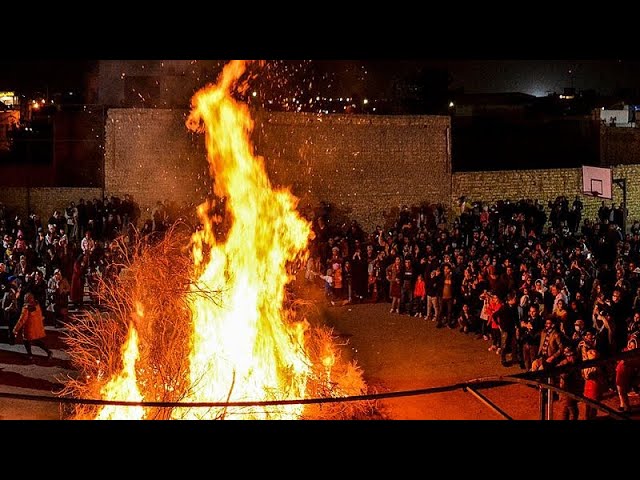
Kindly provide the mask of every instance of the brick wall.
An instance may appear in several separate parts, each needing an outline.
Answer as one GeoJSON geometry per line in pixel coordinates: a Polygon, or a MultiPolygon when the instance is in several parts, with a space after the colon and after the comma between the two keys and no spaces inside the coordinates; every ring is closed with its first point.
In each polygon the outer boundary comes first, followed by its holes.
{"type": "Polygon", "coordinates": [[[200,135],[191,134],[184,125],[188,111],[160,109],[108,109],[105,131],[105,196],[115,195],[122,198],[128,192],[140,206],[142,219],[150,218],[153,207],[157,201],[172,200],[179,206],[190,203],[199,204],[211,190],[211,184],[207,171],[206,154],[204,150],[203,139],[200,135]]]}
{"type": "MultiPolygon", "coordinates": [[[[400,116],[316,115],[293,113],[263,113],[256,116],[255,139],[257,152],[264,156],[269,175],[275,185],[289,186],[301,200],[300,207],[317,206],[320,200],[330,201],[351,217],[358,220],[368,229],[384,221],[384,214],[404,204],[418,204],[424,202],[442,202],[452,207],[461,194],[474,200],[491,201],[502,199],[535,198],[544,202],[563,194],[572,200],[581,190],[581,169],[560,169],[451,173],[448,140],[449,118],[434,116],[400,116]]],[[[157,200],[173,199],[179,204],[201,202],[211,190],[202,136],[189,133],[184,125],[187,111],[151,109],[110,109],[107,117],[105,151],[105,196],[131,194],[140,205],[146,219],[157,200]]],[[[54,208],[62,208],[72,199],[102,197],[101,189],[51,188],[31,188],[29,205],[42,216],[48,216],[54,208]]],[[[640,164],[615,166],[614,178],[627,178],[629,221],[640,217],[640,164]]],[[[25,188],[3,188],[0,192],[0,201],[26,214],[28,201],[25,188]]],[[[594,218],[601,200],[581,196],[587,217],[594,218]]],[[[614,204],[622,201],[621,188],[613,186],[614,204]]]]}
{"type": "Polygon", "coordinates": [[[96,188],[71,188],[41,187],[28,189],[20,187],[4,187],[0,189],[0,201],[9,207],[9,211],[17,213],[24,217],[28,216],[29,213],[35,213],[40,217],[43,222],[46,222],[52,214],[55,209],[62,210],[72,201],[77,203],[80,198],[87,200],[91,200],[94,198],[102,198],[102,189],[96,188]]]}
{"type": "MultiPolygon", "coordinates": [[[[450,159],[448,143],[449,117],[427,116],[407,116],[311,115],[295,113],[263,113],[256,117],[254,135],[257,152],[265,157],[265,166],[274,185],[290,187],[294,194],[301,198],[300,208],[315,207],[322,200],[329,201],[369,228],[384,220],[383,213],[404,204],[418,204],[424,201],[448,203],[450,196],[450,159]]],[[[141,206],[144,218],[148,216],[157,200],[172,199],[179,204],[201,202],[210,190],[202,136],[189,133],[184,125],[187,111],[150,109],[110,109],[107,116],[105,153],[106,195],[130,193],[141,206]]]]}
{"type": "MultiPolygon", "coordinates": [[[[577,169],[548,169],[509,171],[475,172],[454,173],[452,181],[452,201],[451,205],[455,205],[458,197],[464,195],[473,201],[493,202],[500,199],[518,200],[524,198],[538,199],[546,204],[547,200],[552,200],[561,194],[568,197],[570,204],[578,194],[584,205],[583,218],[596,218],[598,208],[603,200],[581,195],[582,185],[581,168],[577,169]]],[[[625,165],[613,168],[613,178],[627,178],[627,200],[629,212],[628,221],[632,222],[636,218],[640,219],[640,184],[636,179],[640,178],[640,165],[625,165]]],[[[622,189],[614,184],[613,189],[613,200],[605,200],[605,204],[615,203],[619,205],[622,201],[622,189]]]]}
{"type": "Polygon", "coordinates": [[[256,125],[256,140],[259,153],[263,155],[272,181],[278,185],[290,185],[292,190],[300,199],[301,209],[316,206],[322,200],[330,202],[369,229],[384,221],[384,213],[405,204],[419,204],[425,201],[447,204],[450,197],[451,170],[448,137],[450,130],[450,118],[442,116],[409,116],[319,115],[294,113],[271,113],[258,118],[256,125]]]}
{"type": "MultiPolygon", "coordinates": [[[[619,179],[626,178],[627,194],[627,200],[629,213],[628,218],[628,225],[636,219],[640,219],[640,163],[633,165],[619,165],[613,168],[613,179],[619,179]]],[[[614,184],[613,189],[613,202],[619,205],[622,201],[622,189],[614,184]]]]}

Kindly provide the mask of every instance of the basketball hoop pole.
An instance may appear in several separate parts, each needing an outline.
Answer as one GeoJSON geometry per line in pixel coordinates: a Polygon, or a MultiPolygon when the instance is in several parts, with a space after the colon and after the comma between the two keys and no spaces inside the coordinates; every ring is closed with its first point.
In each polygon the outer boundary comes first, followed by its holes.
{"type": "Polygon", "coordinates": [[[613,179],[612,182],[619,186],[622,190],[623,198],[623,206],[624,204],[623,213],[623,237],[627,236],[626,235],[627,211],[627,197],[626,178],[619,179],[613,179]]]}

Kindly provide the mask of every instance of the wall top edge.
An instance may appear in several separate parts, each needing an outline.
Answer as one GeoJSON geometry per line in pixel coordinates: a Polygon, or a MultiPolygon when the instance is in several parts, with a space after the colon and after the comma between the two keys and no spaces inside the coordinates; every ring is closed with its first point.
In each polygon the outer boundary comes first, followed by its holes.
{"type": "MultiPolygon", "coordinates": [[[[268,112],[260,110],[252,110],[252,116],[256,122],[264,122],[272,124],[307,124],[316,123],[345,124],[378,125],[384,125],[431,126],[435,125],[450,126],[451,120],[449,116],[437,115],[375,115],[353,114],[321,114],[302,112],[268,112]]],[[[173,114],[188,115],[189,109],[135,108],[116,108],[108,108],[108,116],[115,117],[134,114],[141,115],[162,115],[173,114]]]]}

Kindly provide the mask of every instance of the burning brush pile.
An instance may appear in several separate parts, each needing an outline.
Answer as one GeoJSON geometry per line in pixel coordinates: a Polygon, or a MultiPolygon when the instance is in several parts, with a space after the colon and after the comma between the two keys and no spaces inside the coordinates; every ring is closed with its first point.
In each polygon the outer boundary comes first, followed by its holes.
{"type": "MultiPolygon", "coordinates": [[[[247,107],[233,98],[232,92],[240,89],[246,66],[241,60],[227,63],[216,85],[207,86],[194,95],[187,127],[204,134],[215,195],[224,198],[229,226],[223,237],[215,234],[214,200],[207,201],[197,209],[200,226],[196,231],[177,224],[161,240],[136,239],[133,246],[120,243],[117,249],[123,271],[116,277],[104,276],[99,285],[101,311],[88,312],[71,326],[67,340],[69,354],[79,376],[67,382],[63,394],[84,398],[141,402],[223,403],[284,401],[311,398],[331,398],[365,394],[367,389],[356,363],[343,358],[328,327],[310,325],[301,302],[294,301],[286,288],[293,278],[289,266],[306,258],[311,226],[296,212],[297,200],[287,189],[273,189],[265,171],[263,158],[254,155],[249,135],[254,125],[247,107]]],[[[373,410],[370,402],[340,402],[336,403],[200,407],[92,406],[76,406],[68,417],[82,419],[334,419],[366,418],[373,410]]]]}

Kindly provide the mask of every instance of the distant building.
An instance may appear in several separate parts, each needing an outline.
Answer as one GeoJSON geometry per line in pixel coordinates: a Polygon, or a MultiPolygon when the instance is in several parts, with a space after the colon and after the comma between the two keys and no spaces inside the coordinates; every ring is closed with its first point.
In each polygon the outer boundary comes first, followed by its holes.
{"type": "Polygon", "coordinates": [[[559,99],[562,100],[574,100],[576,97],[576,89],[572,87],[565,87],[563,92],[564,93],[559,95],[559,99]]]}
{"type": "Polygon", "coordinates": [[[214,60],[100,60],[97,65],[96,70],[88,81],[87,103],[103,105],[107,107],[172,108],[189,108],[192,94],[200,87],[215,80],[224,61],[214,60]]]}
{"type": "Polygon", "coordinates": [[[0,111],[0,152],[6,152],[10,150],[12,138],[12,132],[18,125],[20,121],[20,114],[19,110],[6,110],[4,111],[0,111]]]}
{"type": "Polygon", "coordinates": [[[603,126],[618,127],[636,127],[635,118],[635,109],[630,107],[629,105],[624,105],[617,108],[607,108],[603,107],[600,109],[595,111],[603,126]]]}
{"type": "Polygon", "coordinates": [[[593,115],[600,122],[601,128],[601,165],[606,167],[610,166],[640,164],[640,130],[636,121],[638,106],[621,103],[609,103],[602,107],[594,110],[593,115]]]}
{"type": "Polygon", "coordinates": [[[540,97],[518,92],[479,94],[463,94],[455,96],[449,105],[452,116],[453,167],[459,171],[473,171],[479,169],[520,169],[537,168],[543,162],[558,168],[569,168],[584,165],[596,165],[600,162],[599,131],[599,121],[591,116],[591,109],[577,108],[576,104],[584,99],[572,89],[565,89],[563,94],[540,97]]]}
{"type": "Polygon", "coordinates": [[[14,91],[0,91],[0,110],[11,109],[18,108],[19,104],[19,98],[14,91]]]}

